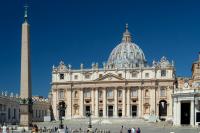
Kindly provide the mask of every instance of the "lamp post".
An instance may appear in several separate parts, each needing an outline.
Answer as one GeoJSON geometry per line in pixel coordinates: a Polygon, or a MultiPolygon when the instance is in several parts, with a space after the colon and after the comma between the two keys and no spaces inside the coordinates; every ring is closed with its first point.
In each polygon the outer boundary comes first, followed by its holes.
{"type": "Polygon", "coordinates": [[[66,107],[64,102],[60,102],[57,107],[58,107],[59,114],[59,118],[60,122],[59,128],[62,129],[64,128],[63,124],[62,117],[65,111],[66,107]]]}
{"type": "Polygon", "coordinates": [[[88,118],[89,116],[89,120],[88,129],[89,133],[92,133],[92,129],[91,116],[92,114],[89,110],[87,113],[88,118]]]}

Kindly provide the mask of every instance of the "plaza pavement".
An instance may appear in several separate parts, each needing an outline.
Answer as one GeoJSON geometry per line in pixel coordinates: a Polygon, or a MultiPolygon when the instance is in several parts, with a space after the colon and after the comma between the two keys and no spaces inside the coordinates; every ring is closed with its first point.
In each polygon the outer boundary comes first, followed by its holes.
{"type": "MultiPolygon", "coordinates": [[[[150,123],[140,119],[92,119],[92,121],[93,129],[98,128],[96,129],[106,130],[110,130],[111,132],[112,133],[119,133],[122,125],[124,126],[124,128],[123,132],[126,133],[127,133],[127,129],[129,128],[136,127],[134,128],[140,127],[142,132],[143,133],[168,133],[172,132],[177,133],[198,133],[200,132],[200,128],[193,128],[188,126],[182,127],[176,127],[170,126],[170,125],[163,122],[161,123],[150,123]]],[[[66,124],[69,129],[75,129],[79,130],[80,128],[86,130],[88,126],[88,119],[73,119],[71,120],[64,120],[63,123],[66,127],[66,124]]],[[[50,127],[51,128],[58,127],[59,123],[58,121],[55,121],[51,122],[45,122],[35,123],[37,124],[39,128],[44,126],[48,128],[50,127]]]]}

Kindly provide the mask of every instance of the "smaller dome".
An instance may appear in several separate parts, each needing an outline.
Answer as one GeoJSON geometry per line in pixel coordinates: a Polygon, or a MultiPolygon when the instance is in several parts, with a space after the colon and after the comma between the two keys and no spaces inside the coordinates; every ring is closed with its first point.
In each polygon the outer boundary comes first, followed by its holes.
{"type": "Polygon", "coordinates": [[[130,67],[130,68],[137,67],[144,67],[146,65],[146,61],[145,56],[142,50],[139,46],[134,43],[131,42],[131,36],[128,30],[128,24],[126,24],[126,30],[123,35],[122,42],[113,49],[110,55],[107,63],[109,67],[121,68],[125,68],[130,67]]]}

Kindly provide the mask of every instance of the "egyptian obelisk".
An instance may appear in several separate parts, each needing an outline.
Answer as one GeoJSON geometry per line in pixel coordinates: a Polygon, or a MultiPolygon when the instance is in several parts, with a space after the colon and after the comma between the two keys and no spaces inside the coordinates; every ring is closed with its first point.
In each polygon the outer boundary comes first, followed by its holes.
{"type": "Polygon", "coordinates": [[[21,72],[20,91],[20,96],[21,100],[20,103],[20,126],[23,127],[27,127],[29,128],[32,122],[32,96],[31,77],[31,70],[30,51],[30,27],[28,23],[28,21],[27,6],[25,6],[24,22],[23,22],[22,27],[22,31],[21,50],[21,72]]]}

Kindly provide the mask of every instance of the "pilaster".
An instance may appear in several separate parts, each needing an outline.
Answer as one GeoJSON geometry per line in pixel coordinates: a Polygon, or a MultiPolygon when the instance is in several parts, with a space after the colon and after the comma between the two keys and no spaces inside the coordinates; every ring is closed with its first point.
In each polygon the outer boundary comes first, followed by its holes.
{"type": "Polygon", "coordinates": [[[126,96],[125,89],[127,88],[123,88],[122,91],[123,98],[122,103],[123,101],[122,108],[122,117],[125,117],[126,115],[126,96]]]}
{"type": "Polygon", "coordinates": [[[118,116],[118,112],[117,114],[118,110],[118,101],[117,88],[114,88],[114,117],[117,117],[118,116]]]}
{"type": "Polygon", "coordinates": [[[98,117],[99,115],[98,111],[99,112],[98,104],[99,100],[97,99],[99,99],[98,94],[98,88],[96,88],[95,93],[95,117],[98,117]]]}
{"type": "Polygon", "coordinates": [[[103,117],[105,117],[106,119],[107,115],[107,101],[106,92],[106,88],[103,88],[103,117]]]}
{"type": "Polygon", "coordinates": [[[126,96],[127,100],[127,117],[130,117],[130,87],[127,87],[127,98],[126,96]]]}

